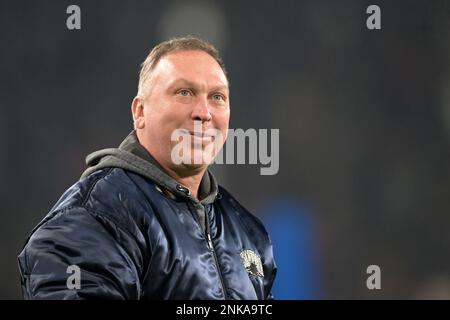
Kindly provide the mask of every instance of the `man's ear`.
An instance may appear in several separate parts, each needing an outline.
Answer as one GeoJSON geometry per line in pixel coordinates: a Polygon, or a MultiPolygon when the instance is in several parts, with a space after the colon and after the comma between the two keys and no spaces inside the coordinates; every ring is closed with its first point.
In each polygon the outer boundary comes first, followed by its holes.
{"type": "Polygon", "coordinates": [[[133,99],[132,103],[131,108],[133,118],[134,128],[137,129],[142,129],[145,127],[144,112],[144,103],[143,99],[137,96],[133,99]]]}

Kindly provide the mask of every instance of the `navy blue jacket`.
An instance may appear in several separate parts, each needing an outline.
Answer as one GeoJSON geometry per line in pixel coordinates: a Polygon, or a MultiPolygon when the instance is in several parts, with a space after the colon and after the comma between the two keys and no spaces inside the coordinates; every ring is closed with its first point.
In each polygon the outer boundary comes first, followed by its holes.
{"type": "Polygon", "coordinates": [[[26,299],[271,299],[271,289],[276,272],[271,243],[266,230],[259,220],[244,208],[224,189],[216,184],[213,174],[207,171],[202,181],[199,200],[191,196],[189,190],[170,178],[138,142],[133,131],[118,149],[104,149],[87,157],[89,167],[80,180],[66,191],[44,219],[31,233],[19,257],[23,294],[26,299]],[[79,286],[74,286],[74,278],[77,274],[74,268],[78,270],[79,286]]]}

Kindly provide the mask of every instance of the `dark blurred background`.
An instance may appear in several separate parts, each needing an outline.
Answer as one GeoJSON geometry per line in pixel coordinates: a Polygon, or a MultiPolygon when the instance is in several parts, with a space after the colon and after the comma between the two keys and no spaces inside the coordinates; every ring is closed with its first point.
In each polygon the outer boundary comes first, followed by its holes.
{"type": "Polygon", "coordinates": [[[276,176],[260,176],[260,165],[216,165],[214,169],[221,183],[255,214],[265,221],[273,240],[280,273],[273,292],[280,299],[385,299],[450,298],[450,5],[448,1],[230,1],[10,1],[0,0],[0,209],[0,299],[21,299],[21,292],[16,258],[30,231],[44,216],[64,191],[77,180],[84,169],[84,157],[96,149],[117,146],[132,128],[130,103],[136,93],[139,67],[153,45],[172,36],[191,34],[209,40],[221,50],[231,81],[231,128],[280,129],[280,169],[276,176]],[[66,9],[71,3],[81,7],[81,30],[68,31],[66,9]],[[366,9],[371,3],[381,7],[381,30],[368,30],[366,9]],[[381,290],[368,290],[366,268],[373,263],[381,268],[381,290]]]}

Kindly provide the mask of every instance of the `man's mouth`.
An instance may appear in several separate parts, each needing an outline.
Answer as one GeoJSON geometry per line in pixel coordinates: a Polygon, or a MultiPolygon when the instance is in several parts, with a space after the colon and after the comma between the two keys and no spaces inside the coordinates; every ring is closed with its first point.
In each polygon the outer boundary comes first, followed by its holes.
{"type": "Polygon", "coordinates": [[[204,132],[200,132],[188,131],[190,135],[198,138],[208,139],[213,137],[215,136],[208,133],[204,132]]]}

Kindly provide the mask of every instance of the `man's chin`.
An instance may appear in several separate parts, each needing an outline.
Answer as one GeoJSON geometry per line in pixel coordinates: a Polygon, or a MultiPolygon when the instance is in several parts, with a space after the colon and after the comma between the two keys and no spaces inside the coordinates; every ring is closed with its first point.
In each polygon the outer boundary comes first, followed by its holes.
{"type": "Polygon", "coordinates": [[[212,162],[212,160],[210,161],[204,161],[206,160],[200,161],[194,161],[194,159],[191,160],[193,161],[182,162],[181,164],[184,168],[189,169],[196,170],[208,167],[212,162]]]}
{"type": "Polygon", "coordinates": [[[209,165],[209,164],[204,163],[200,164],[194,163],[184,163],[183,161],[183,163],[175,165],[171,168],[182,176],[189,176],[194,175],[206,170],[209,165]]]}
{"type": "Polygon", "coordinates": [[[172,152],[171,157],[172,163],[176,165],[181,165],[186,168],[190,168],[194,169],[198,168],[207,167],[214,161],[215,155],[210,149],[206,150],[202,148],[191,148],[188,153],[181,152],[181,153],[176,152],[172,152]]]}

